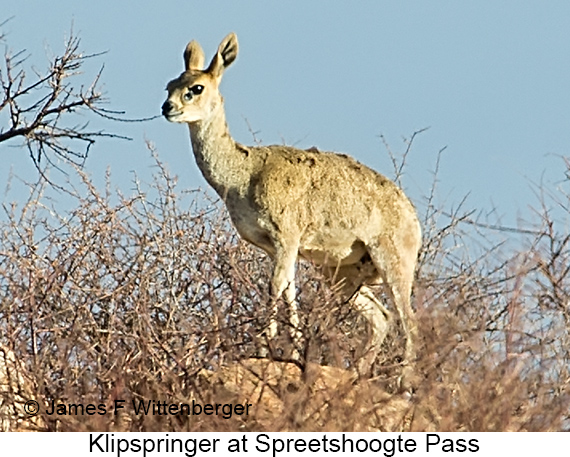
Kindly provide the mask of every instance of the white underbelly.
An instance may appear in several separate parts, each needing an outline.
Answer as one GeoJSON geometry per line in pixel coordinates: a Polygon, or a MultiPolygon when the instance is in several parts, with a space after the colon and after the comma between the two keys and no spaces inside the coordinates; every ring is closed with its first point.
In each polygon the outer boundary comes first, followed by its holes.
{"type": "Polygon", "coordinates": [[[356,241],[351,244],[347,244],[331,243],[327,246],[314,246],[310,245],[302,247],[299,250],[300,255],[309,260],[321,265],[337,266],[342,265],[348,265],[357,263],[366,253],[365,245],[360,241],[356,241]]]}

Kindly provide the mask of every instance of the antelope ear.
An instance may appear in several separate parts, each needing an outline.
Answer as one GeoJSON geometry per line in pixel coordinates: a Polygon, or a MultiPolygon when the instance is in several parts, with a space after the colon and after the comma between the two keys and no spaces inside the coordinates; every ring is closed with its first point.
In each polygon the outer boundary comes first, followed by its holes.
{"type": "Polygon", "coordinates": [[[216,77],[220,77],[228,66],[236,59],[238,52],[238,42],[236,34],[232,32],[223,39],[219,46],[216,54],[213,58],[207,70],[206,71],[216,77]]]}
{"type": "Polygon", "coordinates": [[[191,70],[202,70],[204,66],[204,53],[200,45],[197,41],[193,40],[194,41],[189,42],[183,54],[184,58],[185,67],[186,71],[191,70]]]}

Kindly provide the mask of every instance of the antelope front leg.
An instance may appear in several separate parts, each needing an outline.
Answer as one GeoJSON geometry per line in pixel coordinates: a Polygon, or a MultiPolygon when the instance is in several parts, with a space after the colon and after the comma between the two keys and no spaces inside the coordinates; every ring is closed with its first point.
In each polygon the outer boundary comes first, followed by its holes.
{"type": "Polygon", "coordinates": [[[275,258],[275,266],[273,274],[271,291],[273,304],[273,314],[269,329],[269,336],[272,340],[276,337],[278,330],[276,318],[278,313],[278,300],[283,294],[289,307],[290,316],[289,316],[291,327],[291,339],[295,348],[303,335],[299,329],[299,320],[297,303],[295,299],[296,292],[295,287],[295,264],[297,257],[298,248],[290,249],[280,249],[275,258]]]}

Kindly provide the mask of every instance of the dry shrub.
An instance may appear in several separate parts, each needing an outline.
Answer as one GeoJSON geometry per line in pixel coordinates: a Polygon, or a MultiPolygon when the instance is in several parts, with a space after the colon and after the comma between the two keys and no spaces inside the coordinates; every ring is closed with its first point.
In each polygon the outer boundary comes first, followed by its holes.
{"type": "MultiPolygon", "coordinates": [[[[28,383],[23,395],[40,401],[39,428],[49,430],[205,431],[210,430],[447,430],[451,431],[522,430],[568,430],[569,426],[570,236],[561,232],[544,199],[534,228],[507,233],[473,219],[472,213],[458,209],[447,216],[433,204],[433,195],[426,200],[425,239],[414,297],[423,344],[419,350],[419,383],[412,397],[398,392],[396,381],[401,369],[402,338],[396,325],[369,377],[354,372],[367,324],[353,312],[311,264],[301,264],[298,275],[303,334],[300,362],[287,361],[287,336],[280,341],[271,362],[257,357],[271,313],[268,285],[271,264],[263,253],[238,239],[219,203],[211,202],[201,191],[177,192],[176,183],[157,159],[156,179],[149,185],[136,184],[130,197],[109,189],[99,192],[85,175],[78,172],[82,184],[71,188],[71,211],[60,212],[50,206],[41,186],[31,186],[29,199],[23,205],[4,205],[5,217],[0,226],[0,345],[17,359],[17,375],[28,383]],[[113,415],[114,400],[178,403],[253,403],[253,413],[225,419],[217,416],[136,415],[129,407],[113,415]],[[107,415],[48,415],[45,410],[52,404],[104,405],[107,415]],[[493,234],[516,236],[515,248],[493,234]]],[[[1,414],[9,415],[14,396],[3,389],[1,414]]],[[[567,193],[557,196],[564,217],[570,215],[567,193]]],[[[289,324],[284,304],[278,317],[283,327],[289,324]]]]}

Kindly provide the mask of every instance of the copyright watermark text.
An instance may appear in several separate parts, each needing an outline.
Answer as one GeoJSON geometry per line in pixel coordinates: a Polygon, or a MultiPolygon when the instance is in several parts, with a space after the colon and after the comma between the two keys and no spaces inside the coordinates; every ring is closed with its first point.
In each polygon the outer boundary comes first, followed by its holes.
{"type": "MultiPolygon", "coordinates": [[[[121,411],[128,411],[133,412],[137,415],[154,416],[217,416],[224,419],[229,419],[235,416],[249,415],[252,404],[246,403],[200,403],[193,400],[188,403],[169,403],[165,401],[145,400],[133,400],[129,402],[125,400],[117,399],[110,406],[102,403],[98,404],[69,403],[50,401],[44,411],[46,415],[63,416],[87,416],[112,414],[116,415],[121,411]]],[[[24,406],[24,412],[30,416],[36,416],[40,411],[40,404],[34,400],[28,400],[24,406]]]]}

